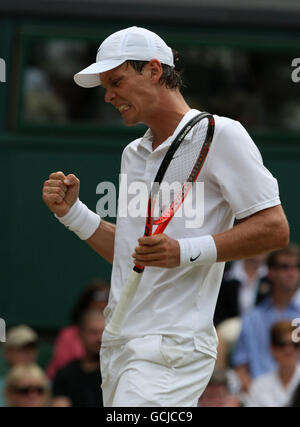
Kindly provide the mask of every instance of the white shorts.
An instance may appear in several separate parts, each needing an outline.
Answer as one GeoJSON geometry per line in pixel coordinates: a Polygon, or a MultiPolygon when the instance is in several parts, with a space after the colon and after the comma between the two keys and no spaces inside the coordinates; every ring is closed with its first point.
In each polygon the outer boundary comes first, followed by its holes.
{"type": "Polygon", "coordinates": [[[198,400],[208,383],[214,369],[215,359],[209,355],[203,353],[197,346],[197,341],[191,338],[174,338],[158,335],[150,335],[139,338],[135,338],[125,343],[111,343],[102,345],[100,353],[103,397],[104,406],[109,407],[181,407],[197,407],[198,400]]]}

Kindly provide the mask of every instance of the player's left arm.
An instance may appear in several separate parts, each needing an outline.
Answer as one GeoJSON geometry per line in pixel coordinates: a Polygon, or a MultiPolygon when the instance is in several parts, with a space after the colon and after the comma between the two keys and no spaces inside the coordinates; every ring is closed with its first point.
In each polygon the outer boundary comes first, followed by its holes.
{"type": "MultiPolygon", "coordinates": [[[[280,204],[276,206],[262,210],[240,221],[231,229],[213,236],[217,251],[217,262],[226,261],[231,261],[251,257],[287,246],[289,242],[289,226],[285,214],[280,204]]],[[[172,239],[165,234],[155,235],[156,236],[141,237],[133,255],[135,262],[142,266],[151,266],[168,268],[177,267],[180,263],[180,248],[177,240],[172,239]]]]}
{"type": "Polygon", "coordinates": [[[254,256],[281,248],[287,246],[289,242],[289,225],[281,205],[279,205],[260,211],[247,218],[240,221],[231,229],[219,234],[213,236],[217,249],[217,261],[231,261],[254,256]]]}

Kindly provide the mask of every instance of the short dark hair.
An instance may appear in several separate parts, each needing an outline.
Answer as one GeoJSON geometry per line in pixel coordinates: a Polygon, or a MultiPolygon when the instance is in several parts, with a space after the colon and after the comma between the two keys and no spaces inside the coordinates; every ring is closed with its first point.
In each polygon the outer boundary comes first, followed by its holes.
{"type": "MultiPolygon", "coordinates": [[[[162,64],[163,73],[159,81],[160,84],[170,89],[179,89],[184,86],[183,81],[181,76],[183,71],[179,71],[166,64],[162,64]]],[[[140,74],[141,74],[144,67],[149,61],[127,60],[126,62],[130,65],[140,74]]],[[[179,60],[179,56],[178,52],[172,49],[174,60],[175,67],[179,60]]]]}
{"type": "Polygon", "coordinates": [[[300,249],[298,245],[294,244],[291,244],[285,248],[274,251],[269,254],[266,261],[268,268],[276,268],[278,262],[278,258],[281,256],[290,256],[298,258],[298,263],[300,260],[300,249]]]}

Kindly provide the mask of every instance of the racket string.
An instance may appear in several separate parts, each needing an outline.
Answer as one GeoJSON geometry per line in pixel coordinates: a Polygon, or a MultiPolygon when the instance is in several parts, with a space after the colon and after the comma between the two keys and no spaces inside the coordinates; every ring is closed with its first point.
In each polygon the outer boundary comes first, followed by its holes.
{"type": "Polygon", "coordinates": [[[194,128],[192,137],[182,142],[175,153],[165,174],[160,186],[156,183],[154,190],[151,194],[153,206],[153,223],[159,224],[164,221],[177,210],[183,199],[192,186],[184,184],[188,182],[195,182],[201,167],[208,150],[201,152],[206,140],[209,122],[208,119],[202,119],[194,128]]]}

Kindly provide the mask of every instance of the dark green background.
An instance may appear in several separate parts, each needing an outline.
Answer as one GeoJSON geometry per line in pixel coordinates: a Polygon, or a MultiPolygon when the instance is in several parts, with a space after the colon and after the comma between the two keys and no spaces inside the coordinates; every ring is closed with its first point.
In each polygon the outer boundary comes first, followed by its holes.
{"type": "MultiPolygon", "coordinates": [[[[91,250],[87,245],[59,224],[43,203],[41,197],[43,182],[51,172],[61,170],[67,173],[75,173],[81,180],[80,198],[94,211],[99,196],[95,193],[97,184],[102,181],[118,182],[118,178],[121,150],[128,142],[142,133],[143,129],[126,129],[121,126],[113,128],[88,128],[78,125],[76,130],[69,128],[29,127],[22,123],[19,115],[16,123],[11,122],[9,113],[12,107],[19,110],[21,77],[16,66],[16,58],[23,60],[26,53],[26,38],[35,33],[42,33],[46,37],[48,32],[53,33],[59,24],[70,35],[90,34],[91,40],[121,28],[118,22],[105,22],[98,31],[99,25],[87,25],[89,32],[82,28],[83,22],[69,19],[67,23],[39,18],[26,19],[8,17],[0,19],[0,57],[5,59],[7,64],[7,83],[0,83],[0,134],[1,206],[1,276],[0,315],[9,326],[20,323],[28,324],[38,329],[51,329],[60,327],[68,323],[70,310],[81,290],[88,281],[97,277],[109,280],[111,267],[91,250]],[[15,50],[21,45],[21,53],[15,50]]],[[[277,131],[252,134],[262,153],[266,165],[279,180],[281,199],[291,225],[291,241],[300,242],[300,228],[298,218],[300,199],[298,187],[300,166],[300,135],[277,131]]],[[[149,25],[152,29],[168,34],[170,40],[192,43],[196,32],[203,31],[202,43],[232,46],[251,46],[272,50],[299,47],[300,34],[296,31],[291,32],[287,29],[263,31],[257,30],[219,28],[217,31],[210,28],[203,30],[195,26],[186,24],[179,29],[166,23],[162,25],[149,25]]],[[[135,24],[122,22],[122,26],[135,24]]]]}

